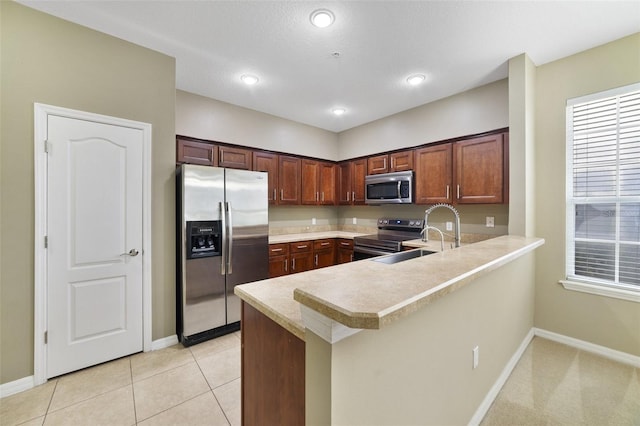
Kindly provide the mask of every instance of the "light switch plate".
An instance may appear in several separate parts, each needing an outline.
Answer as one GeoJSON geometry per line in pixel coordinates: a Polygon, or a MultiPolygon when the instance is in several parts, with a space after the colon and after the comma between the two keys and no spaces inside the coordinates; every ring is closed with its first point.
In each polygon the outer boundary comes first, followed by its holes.
{"type": "Polygon", "coordinates": [[[357,224],[357,219],[355,216],[352,220],[352,224],[355,225],[357,224]]]}

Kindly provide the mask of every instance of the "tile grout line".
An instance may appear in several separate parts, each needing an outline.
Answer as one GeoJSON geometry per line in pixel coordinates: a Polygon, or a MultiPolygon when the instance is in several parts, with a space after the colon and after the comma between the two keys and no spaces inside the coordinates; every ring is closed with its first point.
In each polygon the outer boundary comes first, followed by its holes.
{"type": "Polygon", "coordinates": [[[133,403],[134,413],[134,425],[138,425],[138,418],[136,404],[135,394],[135,390],[133,376],[133,369],[131,359],[131,357],[129,357],[129,365],[131,381],[131,386],[133,403]]]}
{"type": "MultiPolygon", "coordinates": [[[[167,408],[146,418],[142,419],[139,422],[136,417],[136,425],[141,422],[143,422],[153,418],[161,414],[176,408],[189,402],[206,394],[210,392],[213,393],[211,389],[200,394],[198,394],[176,405],[167,408]]],[[[223,412],[224,414],[224,410],[222,410],[223,412]]],[[[215,399],[215,394],[214,397],[215,399]]]]}

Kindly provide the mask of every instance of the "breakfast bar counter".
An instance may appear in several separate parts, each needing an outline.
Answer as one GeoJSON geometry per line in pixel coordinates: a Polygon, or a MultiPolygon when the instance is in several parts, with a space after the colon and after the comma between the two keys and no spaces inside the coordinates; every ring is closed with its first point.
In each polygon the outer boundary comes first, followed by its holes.
{"type": "MultiPolygon", "coordinates": [[[[514,236],[503,236],[393,264],[380,263],[369,259],[237,286],[235,292],[241,299],[304,341],[305,327],[299,306],[303,305],[349,328],[362,329],[378,329],[419,309],[432,301],[449,293],[469,283],[479,276],[503,265],[543,244],[543,239],[514,236]]],[[[430,241],[423,246],[432,250],[440,250],[439,242],[430,241]]]]}

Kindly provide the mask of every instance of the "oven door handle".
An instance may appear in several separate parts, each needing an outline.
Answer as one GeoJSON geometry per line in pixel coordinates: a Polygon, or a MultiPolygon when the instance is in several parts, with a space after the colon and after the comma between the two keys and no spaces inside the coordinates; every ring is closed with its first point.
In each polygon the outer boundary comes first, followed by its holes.
{"type": "Polygon", "coordinates": [[[378,256],[380,256],[394,253],[395,252],[389,251],[384,251],[361,246],[354,246],[354,252],[378,256]]]}

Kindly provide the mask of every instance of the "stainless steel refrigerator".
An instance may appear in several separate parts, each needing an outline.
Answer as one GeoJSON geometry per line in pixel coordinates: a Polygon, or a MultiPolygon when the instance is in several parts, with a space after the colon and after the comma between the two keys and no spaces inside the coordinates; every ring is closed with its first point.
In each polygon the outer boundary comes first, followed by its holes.
{"type": "Polygon", "coordinates": [[[268,278],[268,220],[267,173],[193,165],[181,165],[176,172],[177,194],[176,198],[177,212],[177,330],[180,341],[187,346],[240,329],[240,299],[233,293],[236,285],[268,278]]]}

